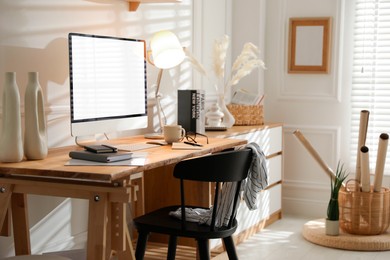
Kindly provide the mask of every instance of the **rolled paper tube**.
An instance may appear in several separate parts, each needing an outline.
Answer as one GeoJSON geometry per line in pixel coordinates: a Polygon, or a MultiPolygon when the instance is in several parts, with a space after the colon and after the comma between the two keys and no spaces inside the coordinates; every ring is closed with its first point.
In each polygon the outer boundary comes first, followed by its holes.
{"type": "Polygon", "coordinates": [[[378,146],[377,158],[376,163],[375,173],[374,184],[374,191],[376,192],[380,192],[382,187],[382,183],[383,177],[386,158],[388,143],[389,135],[383,132],[380,136],[378,146]]]}
{"type": "MultiPolygon", "coordinates": [[[[294,131],[294,134],[297,138],[303,145],[305,147],[315,160],[329,176],[333,180],[335,177],[335,175],[333,171],[321,158],[317,152],[312,146],[310,143],[303,135],[299,130],[295,130],[297,131],[294,131]]],[[[344,182],[343,185],[344,186],[345,186],[344,182]]]]}
{"type": "MultiPolygon", "coordinates": [[[[362,110],[360,114],[360,119],[359,132],[358,141],[357,152],[356,169],[355,178],[359,183],[361,180],[361,175],[360,148],[365,145],[366,138],[368,125],[369,117],[369,111],[367,110],[362,110]]],[[[359,189],[358,185],[356,185],[356,189],[358,190],[359,189]]]]}
{"type": "Polygon", "coordinates": [[[370,192],[370,178],[369,159],[369,151],[368,147],[364,146],[362,146],[360,150],[361,162],[361,188],[363,192],[370,192]]]}

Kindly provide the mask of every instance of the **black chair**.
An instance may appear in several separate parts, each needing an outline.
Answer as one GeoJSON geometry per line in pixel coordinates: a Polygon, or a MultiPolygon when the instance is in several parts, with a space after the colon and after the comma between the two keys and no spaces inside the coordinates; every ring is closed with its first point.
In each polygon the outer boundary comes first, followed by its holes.
{"type": "Polygon", "coordinates": [[[157,233],[169,235],[168,255],[166,259],[175,259],[177,239],[177,237],[184,237],[193,238],[197,241],[199,257],[203,260],[210,259],[209,244],[208,239],[222,238],[229,257],[229,259],[238,259],[232,237],[233,234],[237,228],[236,213],[241,181],[247,177],[248,171],[252,157],[252,153],[250,149],[243,149],[241,150],[223,152],[182,161],[177,164],[174,169],[174,177],[180,179],[181,201],[181,205],[171,206],[159,209],[138,217],[134,219],[134,225],[138,232],[138,239],[136,247],[136,259],[140,260],[144,258],[147,240],[150,233],[157,233]],[[200,208],[193,205],[190,206],[185,204],[184,180],[207,182],[215,183],[214,201],[212,211],[211,224],[209,225],[186,221],[186,217],[184,208],[200,208]],[[234,190],[234,194],[228,204],[231,205],[236,205],[230,215],[230,220],[227,226],[218,227],[215,225],[217,212],[217,208],[220,191],[221,183],[233,182],[237,183],[234,190]],[[181,220],[175,217],[169,216],[169,213],[178,209],[182,208],[181,215],[181,220]]]}

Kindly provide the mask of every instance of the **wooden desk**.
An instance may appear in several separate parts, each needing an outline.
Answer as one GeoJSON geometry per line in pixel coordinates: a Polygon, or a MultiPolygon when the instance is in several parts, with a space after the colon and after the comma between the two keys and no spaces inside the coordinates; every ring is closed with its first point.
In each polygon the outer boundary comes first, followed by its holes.
{"type": "MultiPolygon", "coordinates": [[[[173,150],[168,146],[147,149],[148,155],[145,166],[64,166],[69,159],[68,154],[70,150],[81,149],[73,146],[51,149],[46,159],[33,161],[25,161],[18,163],[0,163],[0,236],[10,235],[10,218],[12,214],[15,248],[16,255],[31,254],[26,194],[30,194],[76,198],[89,200],[87,255],[87,260],[110,259],[111,255],[116,253],[119,259],[135,259],[126,222],[126,204],[132,201],[132,187],[130,183],[130,176],[139,172],[150,171],[157,168],[173,165],[184,159],[216,152],[239,145],[245,144],[247,140],[241,140],[210,138],[209,144],[204,146],[202,150],[173,150]]],[[[142,137],[134,137],[129,139],[111,140],[109,144],[146,142],[142,137]]]]}

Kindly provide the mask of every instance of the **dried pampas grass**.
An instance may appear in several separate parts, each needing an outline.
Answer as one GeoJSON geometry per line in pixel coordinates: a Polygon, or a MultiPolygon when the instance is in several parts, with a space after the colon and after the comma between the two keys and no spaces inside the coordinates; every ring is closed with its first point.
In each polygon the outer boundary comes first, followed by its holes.
{"type": "MultiPolygon", "coordinates": [[[[261,59],[259,59],[260,52],[257,46],[250,42],[244,44],[243,48],[240,54],[236,59],[233,64],[231,74],[228,80],[225,83],[225,67],[228,45],[229,47],[229,37],[225,34],[221,39],[215,40],[214,44],[213,53],[213,70],[218,82],[219,83],[215,84],[217,92],[221,93],[222,89],[225,92],[227,89],[235,85],[244,77],[250,74],[255,68],[259,68],[266,69],[265,64],[261,59]]],[[[210,80],[210,77],[205,69],[187,49],[185,49],[186,54],[193,67],[199,72],[210,80]]]]}
{"type": "Polygon", "coordinates": [[[227,51],[229,44],[229,37],[225,34],[221,39],[217,40],[216,39],[214,43],[213,56],[213,66],[215,75],[218,79],[222,79],[224,78],[225,66],[227,51]]]}
{"type": "Polygon", "coordinates": [[[208,76],[206,71],[203,65],[200,63],[198,61],[187,48],[184,48],[184,51],[189,61],[196,70],[204,76],[208,76]]]}
{"type": "Polygon", "coordinates": [[[248,75],[256,68],[260,67],[266,69],[264,62],[257,57],[260,53],[257,46],[250,42],[245,44],[240,55],[236,59],[233,64],[232,68],[231,77],[229,81],[225,84],[225,90],[230,87],[235,85],[244,77],[248,75]]]}

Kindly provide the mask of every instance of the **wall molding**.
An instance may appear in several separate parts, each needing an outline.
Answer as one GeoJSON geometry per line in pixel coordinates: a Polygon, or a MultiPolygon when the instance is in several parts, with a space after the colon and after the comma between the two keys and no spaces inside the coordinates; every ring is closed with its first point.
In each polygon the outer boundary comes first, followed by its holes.
{"type": "Polygon", "coordinates": [[[308,125],[292,125],[286,124],[283,128],[283,133],[284,135],[289,134],[293,134],[294,131],[298,129],[304,134],[326,135],[331,137],[332,143],[332,151],[337,151],[333,154],[332,159],[332,164],[336,162],[337,162],[340,157],[341,133],[341,128],[338,126],[330,126],[308,125]]]}
{"type": "MultiPolygon", "coordinates": [[[[298,214],[318,218],[326,216],[326,207],[329,198],[330,182],[324,182],[324,178],[316,179],[311,178],[311,181],[294,179],[293,176],[289,176],[285,169],[294,168],[288,165],[289,161],[284,159],[284,167],[285,171],[283,179],[283,195],[282,199],[283,203],[283,211],[290,214],[298,214]]],[[[341,131],[340,127],[336,126],[301,125],[285,125],[283,131],[284,145],[290,145],[303,146],[297,139],[296,144],[286,143],[287,135],[293,135],[294,130],[299,129],[309,141],[311,140],[307,136],[323,136],[331,140],[331,144],[328,150],[335,151],[330,157],[331,162],[325,162],[331,165],[336,165],[340,155],[340,137],[341,131]]],[[[309,153],[305,151],[309,159],[311,159],[309,153]]],[[[324,171],[324,177],[326,174],[324,171]]]]}
{"type": "Polygon", "coordinates": [[[340,58],[340,51],[343,45],[340,40],[339,34],[342,31],[343,25],[342,13],[344,9],[345,0],[337,1],[336,14],[332,21],[331,66],[330,74],[296,74],[292,75],[287,73],[287,58],[289,27],[288,21],[289,19],[287,12],[288,0],[281,0],[281,8],[279,8],[278,18],[282,29],[279,35],[280,50],[278,59],[279,63],[279,70],[276,72],[278,80],[279,92],[278,100],[299,100],[312,101],[314,100],[324,102],[334,102],[341,103],[341,87],[342,83],[340,75],[341,75],[341,69],[339,65],[340,58]],[[316,78],[324,79],[326,77],[331,77],[330,81],[332,84],[324,91],[316,93],[311,93],[307,91],[292,90],[289,86],[291,79],[298,77],[302,79],[311,80],[306,84],[312,84],[309,82],[314,82],[316,78]]]}
{"type": "Polygon", "coordinates": [[[328,202],[330,189],[329,185],[326,185],[322,183],[283,180],[283,194],[282,198],[283,204],[283,212],[287,213],[290,215],[298,215],[307,217],[318,218],[322,218],[326,217],[326,209],[328,202]],[[305,191],[304,193],[301,191],[305,191]]]}

